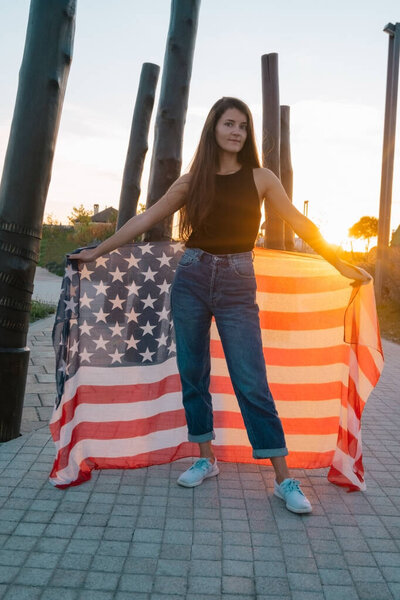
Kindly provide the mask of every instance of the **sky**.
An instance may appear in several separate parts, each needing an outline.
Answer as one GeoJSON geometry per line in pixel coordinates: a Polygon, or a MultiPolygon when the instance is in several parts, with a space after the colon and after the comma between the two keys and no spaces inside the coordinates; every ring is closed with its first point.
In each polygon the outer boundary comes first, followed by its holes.
{"type": "MultiPolygon", "coordinates": [[[[378,218],[387,66],[388,35],[382,31],[386,23],[400,21],[399,0],[274,0],[202,0],[200,11],[183,147],[183,172],[187,167],[197,145],[204,120],[212,104],[222,96],[236,96],[244,100],[253,112],[258,144],[262,132],[261,55],[276,51],[279,57],[280,103],[291,106],[291,150],[294,178],[293,202],[303,212],[304,201],[308,200],[308,216],[317,224],[328,241],[346,246],[348,228],[366,214],[378,218]]],[[[162,67],[170,12],[170,0],[78,0],[74,52],[63,108],[45,214],[65,223],[73,207],[82,204],[91,211],[94,205],[118,207],[124,164],[142,62],[154,62],[162,67]]],[[[0,0],[0,171],[3,165],[14,107],[29,10],[29,0],[0,0]]],[[[400,225],[400,118],[398,114],[391,229],[400,225]]],[[[157,93],[150,133],[150,146],[143,175],[141,201],[145,203],[155,116],[158,102],[157,93]]]]}

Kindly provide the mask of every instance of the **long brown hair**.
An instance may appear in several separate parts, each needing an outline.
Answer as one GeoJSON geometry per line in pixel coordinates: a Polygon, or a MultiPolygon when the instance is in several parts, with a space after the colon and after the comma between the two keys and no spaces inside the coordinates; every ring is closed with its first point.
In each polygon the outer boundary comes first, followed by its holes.
{"type": "Polygon", "coordinates": [[[250,110],[244,102],[236,98],[230,97],[223,97],[213,105],[206,119],[198,146],[189,168],[190,178],[187,200],[180,212],[180,218],[179,233],[181,238],[186,241],[192,230],[199,227],[209,213],[214,199],[215,191],[215,174],[220,168],[218,147],[215,137],[215,128],[218,121],[225,111],[231,108],[235,108],[244,114],[247,120],[247,135],[243,147],[238,153],[238,161],[242,166],[261,167],[255,140],[253,120],[250,110]]]}

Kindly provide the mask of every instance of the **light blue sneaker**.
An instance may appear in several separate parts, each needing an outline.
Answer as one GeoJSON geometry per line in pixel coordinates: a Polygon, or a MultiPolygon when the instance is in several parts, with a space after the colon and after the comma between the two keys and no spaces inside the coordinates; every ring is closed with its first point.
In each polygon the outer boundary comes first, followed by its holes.
{"type": "Polygon", "coordinates": [[[296,513],[309,513],[313,510],[311,504],[300,488],[300,483],[297,479],[286,478],[280,485],[274,480],[274,495],[286,502],[286,508],[290,511],[296,513]]]}
{"type": "Polygon", "coordinates": [[[187,487],[194,487],[200,485],[204,479],[218,475],[219,471],[217,464],[217,458],[213,463],[207,458],[199,458],[192,466],[179,476],[177,483],[182,486],[187,487]]]}

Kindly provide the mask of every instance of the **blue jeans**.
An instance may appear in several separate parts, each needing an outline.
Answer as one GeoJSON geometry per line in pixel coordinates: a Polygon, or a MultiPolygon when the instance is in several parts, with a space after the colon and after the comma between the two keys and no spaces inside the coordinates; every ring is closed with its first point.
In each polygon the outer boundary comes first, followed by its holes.
{"type": "Polygon", "coordinates": [[[266,458],[287,455],[284,433],[267,381],[259,319],[259,309],[256,303],[256,282],[254,273],[252,252],[220,255],[214,255],[197,248],[187,248],[178,265],[171,291],[171,302],[177,349],[177,362],[182,385],[183,401],[188,428],[188,440],[199,443],[214,440],[212,400],[209,390],[210,378],[210,330],[211,320],[214,315],[224,352],[230,376],[252,447],[254,458],[266,458]]]}

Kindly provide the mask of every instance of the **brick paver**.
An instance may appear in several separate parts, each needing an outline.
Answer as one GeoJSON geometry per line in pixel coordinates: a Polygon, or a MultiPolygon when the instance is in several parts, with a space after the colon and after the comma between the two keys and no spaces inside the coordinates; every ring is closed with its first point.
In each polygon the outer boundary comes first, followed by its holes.
{"type": "Polygon", "coordinates": [[[255,465],[220,464],[221,474],[198,488],[186,489],[176,486],[176,476],[190,461],[185,460],[141,470],[94,472],[90,482],[65,490],[55,489],[47,482],[55,451],[47,427],[55,392],[51,332],[53,316],[32,326],[29,335],[31,354],[21,437],[0,446],[0,598],[104,600],[211,600],[216,599],[267,600],[400,600],[400,498],[398,494],[400,466],[400,407],[399,402],[400,346],[384,341],[386,364],[381,380],[368,401],[363,418],[363,439],[367,492],[350,494],[328,483],[325,469],[294,472],[301,480],[314,508],[312,515],[299,516],[288,513],[279,499],[273,497],[273,470],[255,465]]]}
{"type": "Polygon", "coordinates": [[[55,369],[54,354],[51,337],[54,320],[54,316],[49,317],[34,323],[30,326],[27,343],[30,350],[29,369],[28,373],[21,427],[21,433],[25,434],[40,428],[47,426],[51,415],[55,397],[55,369]]]}

